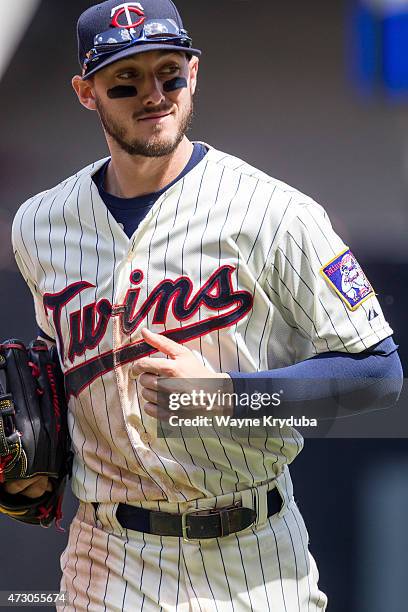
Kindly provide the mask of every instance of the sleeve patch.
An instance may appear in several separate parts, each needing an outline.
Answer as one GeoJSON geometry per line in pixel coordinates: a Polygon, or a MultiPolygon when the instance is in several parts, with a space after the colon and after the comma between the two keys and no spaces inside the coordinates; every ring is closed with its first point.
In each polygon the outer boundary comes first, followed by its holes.
{"type": "Polygon", "coordinates": [[[347,305],[350,310],[354,310],[360,306],[362,302],[376,294],[373,289],[357,260],[349,249],[341,253],[321,268],[320,272],[325,279],[347,305]]]}

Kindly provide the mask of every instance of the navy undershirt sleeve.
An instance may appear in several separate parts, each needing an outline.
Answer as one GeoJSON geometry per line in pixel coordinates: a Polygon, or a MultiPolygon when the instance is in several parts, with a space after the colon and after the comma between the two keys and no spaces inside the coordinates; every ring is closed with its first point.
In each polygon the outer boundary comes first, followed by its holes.
{"type": "MultiPolygon", "coordinates": [[[[403,375],[401,363],[397,351],[398,347],[390,337],[363,352],[355,354],[336,352],[327,352],[287,367],[254,373],[228,372],[233,381],[234,391],[238,394],[252,394],[254,390],[271,394],[284,386],[284,403],[289,407],[291,403],[300,402],[305,409],[309,403],[313,409],[313,403],[333,397],[334,389],[337,398],[342,400],[342,406],[347,405],[352,411],[386,407],[395,404],[401,391],[403,375]]],[[[253,416],[250,407],[238,405],[234,410],[234,416],[241,418],[253,416]]]]}

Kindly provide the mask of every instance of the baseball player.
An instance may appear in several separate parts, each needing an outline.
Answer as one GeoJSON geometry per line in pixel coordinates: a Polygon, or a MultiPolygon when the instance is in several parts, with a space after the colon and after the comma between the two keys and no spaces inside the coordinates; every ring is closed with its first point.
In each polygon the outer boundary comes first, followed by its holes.
{"type": "Polygon", "coordinates": [[[185,137],[192,115],[200,57],[171,0],[142,0],[138,2],[106,1],[89,8],[78,20],[80,72],[71,82],[82,106],[99,114],[110,154],[52,188],[28,200],[18,211],[12,228],[16,261],[33,295],[40,336],[57,344],[69,399],[69,427],[75,454],[71,486],[80,503],[61,562],[63,575],[61,589],[69,592],[70,603],[63,610],[263,611],[298,612],[326,610],[327,598],[318,588],[318,570],[308,548],[308,533],[296,504],[288,467],[302,449],[303,439],[297,431],[241,437],[232,431],[209,437],[198,427],[191,436],[158,436],[160,404],[157,391],[160,379],[209,378],[238,389],[247,376],[254,376],[306,378],[334,376],[350,365],[364,377],[368,367],[372,376],[400,375],[396,347],[373,290],[356,261],[352,286],[370,287],[363,294],[342,289],[342,262],[351,260],[350,250],[334,232],[324,210],[309,197],[232,156],[185,137]]]}

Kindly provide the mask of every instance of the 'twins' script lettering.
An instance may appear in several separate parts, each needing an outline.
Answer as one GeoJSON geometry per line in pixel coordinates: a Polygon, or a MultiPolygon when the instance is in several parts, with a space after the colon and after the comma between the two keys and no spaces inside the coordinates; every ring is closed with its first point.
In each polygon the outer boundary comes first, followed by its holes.
{"type": "MultiPolygon", "coordinates": [[[[160,282],[149,294],[145,301],[139,304],[140,290],[138,286],[143,280],[143,273],[140,269],[133,271],[130,276],[131,287],[128,291],[122,304],[113,306],[106,298],[86,305],[69,315],[69,344],[66,356],[72,364],[76,357],[84,354],[86,350],[93,349],[100,343],[106,332],[107,326],[111,317],[119,317],[123,333],[128,336],[135,331],[151,311],[153,311],[152,323],[156,325],[165,324],[170,306],[176,321],[185,322],[192,318],[202,306],[214,311],[214,315],[172,330],[168,330],[163,334],[180,343],[184,343],[213,331],[235,324],[252,309],[253,296],[248,291],[234,291],[231,277],[236,268],[226,265],[217,269],[198,291],[193,295],[193,283],[187,276],[180,277],[175,280],[166,279],[160,282]]],[[[95,362],[98,358],[93,358],[72,369],[76,371],[75,378],[81,379],[81,390],[97,376],[113,368],[113,364],[125,363],[155,351],[144,342],[139,342],[104,354],[103,365],[95,362]],[[92,379],[87,378],[84,367],[92,362],[92,379]],[[78,378],[78,368],[82,375],[78,378]]],[[[65,349],[61,323],[61,317],[65,306],[82,292],[96,286],[86,281],[79,281],[70,285],[58,293],[46,293],[43,298],[45,310],[51,312],[59,344],[61,356],[65,356],[65,349]]]]}

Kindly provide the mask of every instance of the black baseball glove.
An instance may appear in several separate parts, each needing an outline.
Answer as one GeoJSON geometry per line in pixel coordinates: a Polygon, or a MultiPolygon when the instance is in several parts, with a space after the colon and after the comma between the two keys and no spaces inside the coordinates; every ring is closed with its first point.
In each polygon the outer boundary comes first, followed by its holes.
{"type": "Polygon", "coordinates": [[[0,512],[25,523],[47,526],[54,520],[58,523],[61,517],[61,504],[67,476],[70,472],[72,459],[67,422],[67,405],[65,397],[63,376],[59,363],[56,347],[49,349],[46,343],[40,340],[35,340],[27,347],[19,340],[9,340],[0,344],[0,512]],[[30,478],[39,475],[49,476],[53,491],[47,491],[40,497],[35,499],[29,498],[22,493],[12,494],[7,493],[1,483],[30,478]]]}

